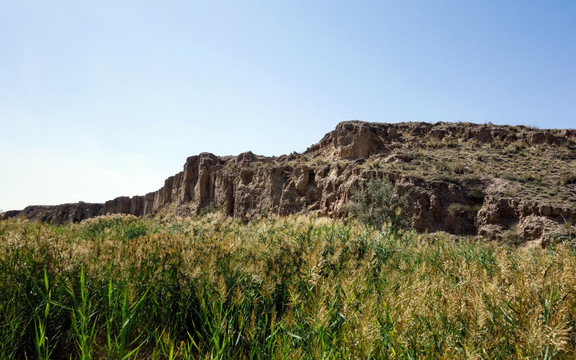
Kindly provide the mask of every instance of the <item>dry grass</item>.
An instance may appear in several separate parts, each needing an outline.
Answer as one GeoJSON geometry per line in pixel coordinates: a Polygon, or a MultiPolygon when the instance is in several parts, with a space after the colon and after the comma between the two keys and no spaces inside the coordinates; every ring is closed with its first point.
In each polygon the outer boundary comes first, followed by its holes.
{"type": "Polygon", "coordinates": [[[398,172],[418,178],[459,183],[471,180],[502,178],[515,182],[517,191],[509,196],[536,200],[558,205],[570,206],[576,198],[575,175],[569,170],[576,167],[576,149],[567,145],[562,146],[540,145],[530,147],[521,141],[515,141],[511,143],[479,143],[473,140],[459,142],[454,139],[436,140],[419,140],[419,146],[404,150],[411,160],[404,162],[382,162],[377,156],[363,166],[386,171],[398,172]]]}

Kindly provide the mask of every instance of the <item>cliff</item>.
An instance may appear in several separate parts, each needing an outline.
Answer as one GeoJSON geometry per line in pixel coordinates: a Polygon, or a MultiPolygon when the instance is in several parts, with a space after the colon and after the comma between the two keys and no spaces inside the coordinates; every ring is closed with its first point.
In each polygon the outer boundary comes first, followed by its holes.
{"type": "Polygon", "coordinates": [[[411,206],[406,213],[412,220],[415,229],[422,232],[445,231],[456,234],[477,234],[492,238],[504,238],[515,241],[571,236],[576,222],[576,130],[543,130],[518,126],[481,125],[465,123],[406,123],[390,124],[350,121],[342,123],[303,153],[271,157],[259,156],[249,152],[233,157],[219,157],[207,152],[187,158],[182,172],[168,178],[161,189],[143,196],[121,197],[99,204],[78,203],[55,206],[31,206],[23,210],[4,213],[3,218],[18,216],[56,223],[76,222],[102,214],[123,213],[140,216],[167,213],[182,216],[195,215],[208,207],[217,209],[231,216],[242,218],[271,214],[315,213],[333,217],[344,217],[352,190],[365,179],[384,176],[393,182],[399,195],[408,194],[411,206]]]}

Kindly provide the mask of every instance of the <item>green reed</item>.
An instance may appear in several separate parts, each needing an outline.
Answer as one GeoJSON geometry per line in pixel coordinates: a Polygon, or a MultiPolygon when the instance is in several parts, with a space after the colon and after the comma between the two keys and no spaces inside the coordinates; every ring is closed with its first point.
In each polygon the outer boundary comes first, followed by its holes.
{"type": "Polygon", "coordinates": [[[461,238],[456,241],[440,234],[420,235],[386,227],[376,230],[354,223],[311,217],[262,218],[245,223],[211,214],[194,219],[154,220],[123,216],[108,216],[66,226],[54,226],[18,220],[0,221],[0,314],[4,320],[0,327],[0,358],[5,359],[60,358],[105,359],[298,359],[302,358],[447,359],[572,358],[576,353],[575,329],[576,319],[576,252],[571,244],[557,244],[547,249],[516,247],[461,238]]]}

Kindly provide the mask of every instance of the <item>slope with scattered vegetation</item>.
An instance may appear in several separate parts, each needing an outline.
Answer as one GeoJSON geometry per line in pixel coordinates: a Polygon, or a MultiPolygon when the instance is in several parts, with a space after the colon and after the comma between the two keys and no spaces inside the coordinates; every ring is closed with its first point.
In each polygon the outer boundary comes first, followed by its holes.
{"type": "Polygon", "coordinates": [[[244,219],[265,215],[313,214],[341,219],[348,214],[349,201],[355,189],[370,179],[387,179],[393,184],[399,196],[408,195],[411,206],[406,212],[414,229],[420,232],[446,231],[454,234],[477,235],[487,238],[512,239],[517,242],[534,241],[546,242],[564,238],[573,231],[576,221],[576,130],[542,130],[534,128],[463,123],[407,123],[389,124],[350,121],[342,123],[302,154],[295,153],[278,157],[259,156],[249,152],[234,156],[219,157],[208,153],[188,157],[182,172],[168,178],[161,189],[143,196],[120,197],[102,204],[68,204],[57,206],[32,206],[20,211],[10,211],[0,216],[4,218],[18,216],[54,223],[78,222],[98,215],[120,213],[142,216],[161,213],[182,216],[193,216],[212,208],[231,216],[244,219]]]}

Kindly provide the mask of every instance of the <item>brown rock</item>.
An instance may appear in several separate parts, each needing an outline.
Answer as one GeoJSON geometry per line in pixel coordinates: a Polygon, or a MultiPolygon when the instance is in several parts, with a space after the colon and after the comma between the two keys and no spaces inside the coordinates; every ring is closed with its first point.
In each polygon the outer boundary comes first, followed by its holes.
{"type": "Polygon", "coordinates": [[[348,121],[340,124],[303,154],[294,153],[276,158],[269,158],[246,152],[234,157],[220,157],[206,152],[187,158],[182,172],[166,179],[163,187],[144,196],[120,197],[101,204],[76,203],[53,206],[30,206],[21,211],[11,211],[1,214],[2,218],[18,216],[55,223],[77,222],[87,218],[110,213],[123,213],[141,216],[165,212],[185,216],[197,214],[202,208],[211,205],[231,216],[243,218],[269,214],[286,215],[296,213],[311,212],[334,217],[345,217],[353,189],[364,180],[376,177],[389,179],[395,184],[398,195],[408,194],[410,207],[404,210],[417,231],[445,231],[457,234],[478,234],[494,238],[513,227],[525,239],[543,238],[568,222],[576,223],[576,198],[565,204],[557,204],[552,201],[512,195],[519,184],[513,181],[489,176],[478,178],[466,176],[468,165],[459,167],[458,178],[452,174],[444,181],[418,175],[417,170],[424,160],[414,156],[414,149],[425,147],[427,142],[447,144],[455,148],[469,142],[473,148],[484,146],[479,144],[498,142],[497,146],[525,146],[538,145],[540,149],[558,150],[554,146],[564,145],[568,150],[576,148],[576,130],[553,131],[504,126],[442,123],[408,123],[388,124],[348,121]],[[468,196],[472,188],[480,188],[485,195],[481,198],[468,196]]]}

